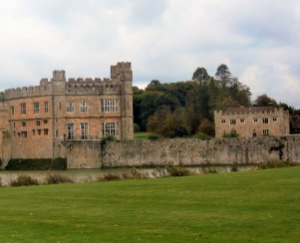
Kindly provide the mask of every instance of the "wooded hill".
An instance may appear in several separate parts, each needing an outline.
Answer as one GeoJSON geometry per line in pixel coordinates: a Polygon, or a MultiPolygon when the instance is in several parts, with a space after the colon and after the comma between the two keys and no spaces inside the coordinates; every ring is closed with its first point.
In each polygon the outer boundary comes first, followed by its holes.
{"type": "MultiPolygon", "coordinates": [[[[240,82],[238,78],[233,76],[228,68],[225,64],[221,64],[216,71],[215,76],[210,76],[204,67],[197,68],[189,81],[182,81],[171,83],[162,83],[158,80],[152,80],[144,90],[134,86],[133,89],[133,99],[135,131],[146,131],[158,134],[164,137],[175,137],[192,136],[196,134],[214,136],[214,131],[213,114],[214,110],[223,109],[227,107],[237,107],[241,106],[248,107],[252,105],[250,88],[240,82]]],[[[292,115],[298,114],[299,110],[294,109],[286,104],[278,103],[273,99],[269,98],[265,93],[254,101],[255,105],[263,106],[267,105],[282,106],[290,111],[292,115]]]]}

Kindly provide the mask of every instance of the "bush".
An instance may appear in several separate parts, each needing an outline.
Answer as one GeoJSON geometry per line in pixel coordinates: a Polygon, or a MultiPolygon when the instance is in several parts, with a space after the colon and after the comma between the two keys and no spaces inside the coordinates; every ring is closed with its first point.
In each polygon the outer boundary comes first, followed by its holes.
{"type": "Polygon", "coordinates": [[[102,137],[101,144],[101,148],[103,149],[107,143],[108,142],[112,141],[116,141],[116,138],[113,136],[107,136],[103,138],[102,137]]]}
{"type": "Polygon", "coordinates": [[[223,137],[224,138],[232,138],[239,137],[239,134],[234,130],[233,129],[230,133],[226,133],[224,130],[223,137]]]}
{"type": "Polygon", "coordinates": [[[10,160],[5,168],[7,170],[47,170],[51,169],[56,170],[63,170],[67,169],[67,160],[63,158],[57,158],[53,160],[51,159],[12,159],[10,160]]]}
{"type": "Polygon", "coordinates": [[[178,127],[174,128],[175,129],[171,132],[169,137],[171,138],[180,137],[184,137],[189,136],[189,133],[187,129],[184,125],[179,125],[178,127]]]}
{"type": "Polygon", "coordinates": [[[214,136],[215,134],[215,128],[214,124],[207,119],[203,119],[201,123],[198,128],[198,132],[202,133],[207,134],[210,136],[214,136]]]}
{"type": "Polygon", "coordinates": [[[217,170],[215,168],[207,167],[208,168],[203,168],[203,174],[213,174],[217,173],[217,170]]]}
{"type": "Polygon", "coordinates": [[[132,168],[131,170],[132,178],[137,179],[148,179],[148,176],[144,173],[143,173],[135,168],[132,168]]]}
{"type": "Polygon", "coordinates": [[[231,172],[238,172],[238,165],[236,164],[234,164],[231,169],[231,172]]]}
{"type": "Polygon", "coordinates": [[[274,161],[270,162],[264,163],[259,163],[258,166],[259,169],[264,169],[279,168],[295,166],[299,165],[298,164],[294,162],[286,161],[274,161]]]}
{"type": "Polygon", "coordinates": [[[157,134],[149,134],[148,139],[153,140],[157,140],[161,138],[161,136],[157,134]]]}
{"type": "Polygon", "coordinates": [[[194,137],[201,140],[210,140],[212,137],[204,133],[197,133],[194,137]]]}
{"type": "Polygon", "coordinates": [[[122,175],[122,177],[124,180],[133,179],[133,177],[132,173],[127,172],[123,172],[122,175]]]}
{"type": "Polygon", "coordinates": [[[121,177],[121,175],[114,173],[106,173],[108,174],[104,174],[103,178],[100,178],[101,181],[114,181],[123,179],[121,177]]]}
{"type": "Polygon", "coordinates": [[[11,182],[11,186],[16,187],[20,186],[24,186],[39,185],[38,181],[27,175],[19,175],[17,179],[11,182]]]}
{"type": "Polygon", "coordinates": [[[47,184],[52,184],[69,183],[73,183],[73,179],[72,181],[69,177],[59,174],[49,174],[46,179],[47,184]]]}
{"type": "Polygon", "coordinates": [[[178,167],[167,167],[167,171],[169,172],[171,176],[175,177],[186,176],[190,175],[190,171],[184,168],[178,167]]]}
{"type": "Polygon", "coordinates": [[[134,123],[134,133],[136,133],[140,132],[140,126],[138,124],[134,123]]]}

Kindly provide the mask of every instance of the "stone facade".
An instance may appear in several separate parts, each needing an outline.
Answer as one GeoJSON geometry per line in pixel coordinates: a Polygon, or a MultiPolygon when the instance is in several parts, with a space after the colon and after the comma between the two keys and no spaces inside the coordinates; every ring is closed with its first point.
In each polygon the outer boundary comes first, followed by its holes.
{"type": "Polygon", "coordinates": [[[66,80],[65,71],[54,71],[52,80],[42,79],[39,86],[5,90],[3,95],[4,99],[0,104],[0,156],[3,162],[7,162],[11,158],[46,158],[67,157],[66,149],[63,143],[68,140],[100,141],[103,137],[110,136],[114,136],[118,140],[133,140],[133,114],[132,91],[132,76],[131,63],[125,63],[123,62],[111,67],[111,79],[90,78],[84,79],[80,78],[76,79],[72,78],[66,80]]]}
{"type": "Polygon", "coordinates": [[[215,130],[216,138],[222,138],[226,134],[233,133],[237,133],[241,137],[249,138],[259,136],[281,136],[289,134],[290,130],[289,125],[289,113],[282,108],[266,107],[251,107],[247,108],[242,107],[238,108],[229,108],[224,111],[214,111],[215,126],[215,130]]]}

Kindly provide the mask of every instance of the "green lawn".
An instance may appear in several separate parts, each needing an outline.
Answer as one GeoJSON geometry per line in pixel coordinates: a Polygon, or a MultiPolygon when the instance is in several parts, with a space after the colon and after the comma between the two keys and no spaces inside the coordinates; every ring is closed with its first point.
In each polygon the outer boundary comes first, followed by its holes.
{"type": "Polygon", "coordinates": [[[15,188],[0,188],[0,243],[27,242],[51,242],[55,243],[76,242],[147,242],[151,243],[164,242],[178,243],[193,242],[299,242],[300,236],[300,167],[225,174],[212,174],[179,178],[167,178],[161,179],[106,182],[87,184],[56,185],[15,188]]]}
{"type": "Polygon", "coordinates": [[[150,134],[151,133],[143,132],[138,132],[140,133],[135,133],[134,135],[135,139],[140,139],[138,140],[143,139],[148,139],[148,138],[150,134]]]}

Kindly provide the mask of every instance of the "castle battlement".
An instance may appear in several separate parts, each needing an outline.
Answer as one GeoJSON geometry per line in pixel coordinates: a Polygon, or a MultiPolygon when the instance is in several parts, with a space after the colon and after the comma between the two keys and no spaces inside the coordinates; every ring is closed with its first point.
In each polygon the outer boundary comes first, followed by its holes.
{"type": "Polygon", "coordinates": [[[38,96],[44,96],[52,94],[52,85],[46,85],[40,86],[42,85],[38,86],[29,86],[20,88],[10,89],[4,91],[4,99],[7,100],[11,99],[22,98],[38,96]]]}
{"type": "Polygon", "coordinates": [[[112,66],[113,67],[124,70],[130,70],[131,72],[131,63],[129,62],[118,62],[117,64],[112,66]]]}
{"type": "Polygon", "coordinates": [[[122,85],[122,81],[132,81],[131,62],[120,62],[115,65],[111,66],[111,78],[70,78],[66,81],[66,72],[63,70],[54,70],[53,75],[51,79],[45,78],[41,78],[39,86],[29,86],[20,88],[10,89],[4,91],[4,99],[7,100],[13,99],[34,97],[54,95],[58,94],[61,95],[65,94],[68,95],[72,94],[79,95],[85,95],[83,94],[92,95],[119,94],[121,93],[122,85]]]}
{"type": "Polygon", "coordinates": [[[243,108],[229,108],[225,110],[219,110],[215,111],[215,114],[220,115],[230,116],[245,115],[258,115],[269,114],[269,115],[273,114],[275,115],[282,112],[285,113],[289,113],[285,111],[284,112],[283,108],[267,107],[251,107],[247,108],[241,107],[243,108]]]}
{"type": "Polygon", "coordinates": [[[109,83],[116,83],[112,80],[108,78],[102,78],[104,79],[98,78],[84,78],[86,79],[80,78],[76,78],[78,79],[73,78],[69,78],[67,82],[66,81],[66,85],[80,85],[84,84],[101,85],[109,83]]]}

